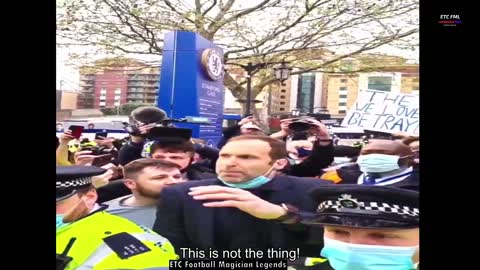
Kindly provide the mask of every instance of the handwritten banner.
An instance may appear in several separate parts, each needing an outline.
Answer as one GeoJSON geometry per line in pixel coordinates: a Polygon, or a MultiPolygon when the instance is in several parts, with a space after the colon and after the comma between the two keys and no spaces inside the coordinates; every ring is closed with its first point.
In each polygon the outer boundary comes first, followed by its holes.
{"type": "Polygon", "coordinates": [[[393,133],[401,131],[413,135],[419,135],[419,112],[419,100],[418,95],[413,95],[387,92],[371,90],[364,90],[359,93],[359,97],[342,122],[342,126],[354,127],[377,131],[393,133]]]}

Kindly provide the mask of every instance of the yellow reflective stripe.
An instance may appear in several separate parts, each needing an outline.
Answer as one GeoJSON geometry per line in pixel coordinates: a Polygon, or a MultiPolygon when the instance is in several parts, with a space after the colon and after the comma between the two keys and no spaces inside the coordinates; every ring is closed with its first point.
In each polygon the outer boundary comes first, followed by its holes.
{"type": "Polygon", "coordinates": [[[316,264],[323,263],[327,261],[327,259],[321,258],[307,257],[305,261],[305,266],[312,266],[316,264]]]}
{"type": "Polygon", "coordinates": [[[77,270],[81,270],[92,269],[96,266],[95,265],[102,261],[111,254],[113,253],[112,249],[105,244],[103,244],[98,248],[96,249],[82,265],[77,268],[75,269],[77,270]]]}

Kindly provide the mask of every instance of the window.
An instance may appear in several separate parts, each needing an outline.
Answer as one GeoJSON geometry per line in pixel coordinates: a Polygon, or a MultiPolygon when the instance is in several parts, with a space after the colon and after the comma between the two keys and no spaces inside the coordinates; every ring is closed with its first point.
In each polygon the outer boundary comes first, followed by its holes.
{"type": "Polygon", "coordinates": [[[375,90],[391,92],[392,82],[392,77],[369,77],[368,80],[368,89],[375,90]]]}
{"type": "Polygon", "coordinates": [[[285,99],[285,95],[281,95],[280,97],[281,99],[285,99]]]}
{"type": "Polygon", "coordinates": [[[343,94],[339,95],[339,97],[340,99],[345,98],[347,98],[347,95],[343,94]]]}
{"type": "Polygon", "coordinates": [[[115,93],[116,94],[120,94],[121,92],[121,88],[116,88],[115,93]]]}
{"type": "Polygon", "coordinates": [[[285,108],[280,108],[280,111],[285,111],[285,108]]]}
{"type": "Polygon", "coordinates": [[[345,102],[339,102],[338,105],[341,106],[345,106],[348,104],[345,102]]]}
{"type": "Polygon", "coordinates": [[[311,113],[313,108],[314,103],[315,89],[315,73],[306,73],[301,75],[300,76],[298,82],[297,102],[296,106],[301,112],[306,113],[311,113]]]}
{"type": "Polygon", "coordinates": [[[281,101],[283,102],[280,102],[280,105],[285,105],[285,102],[281,101]]]}
{"type": "Polygon", "coordinates": [[[120,96],[115,96],[114,98],[115,100],[119,100],[120,98],[120,96]]]}
{"type": "Polygon", "coordinates": [[[106,106],[106,103],[104,102],[100,102],[99,105],[102,106],[106,106]]]}
{"type": "Polygon", "coordinates": [[[101,88],[100,92],[101,94],[105,94],[106,93],[106,89],[105,88],[101,88]]]}
{"type": "Polygon", "coordinates": [[[104,96],[100,96],[100,100],[105,100],[107,98],[104,96]]]}
{"type": "Polygon", "coordinates": [[[340,82],[343,83],[347,83],[347,79],[341,79],[340,82]]]}
{"type": "Polygon", "coordinates": [[[342,91],[347,91],[348,90],[347,87],[340,87],[339,90],[342,91]]]}
{"type": "Polygon", "coordinates": [[[282,88],[281,93],[286,93],[286,91],[287,90],[283,89],[282,88]]]}
{"type": "Polygon", "coordinates": [[[346,114],[346,110],[339,110],[338,113],[341,114],[346,114]]]}
{"type": "Polygon", "coordinates": [[[114,106],[119,106],[120,104],[120,102],[116,102],[115,101],[114,106]]]}

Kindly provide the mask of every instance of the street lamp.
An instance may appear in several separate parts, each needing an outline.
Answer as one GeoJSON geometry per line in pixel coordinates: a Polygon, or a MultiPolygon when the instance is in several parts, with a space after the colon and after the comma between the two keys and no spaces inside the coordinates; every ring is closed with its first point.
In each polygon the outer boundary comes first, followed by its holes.
{"type": "Polygon", "coordinates": [[[314,107],[313,110],[314,113],[319,114],[329,114],[329,110],[327,108],[323,107],[314,107]]]}
{"type": "Polygon", "coordinates": [[[251,91],[251,84],[253,72],[258,69],[265,68],[269,65],[274,64],[280,64],[280,67],[274,68],[275,78],[283,82],[284,80],[288,79],[290,72],[291,68],[287,67],[286,62],[282,61],[283,62],[275,62],[261,63],[253,64],[249,61],[247,65],[233,64],[242,67],[247,73],[247,85],[246,108],[246,115],[250,115],[250,107],[252,102],[251,91]]]}
{"type": "Polygon", "coordinates": [[[300,116],[300,110],[299,109],[295,109],[291,111],[291,113],[292,117],[296,117],[300,116]]]}
{"type": "Polygon", "coordinates": [[[274,69],[275,78],[281,81],[282,82],[288,79],[288,78],[290,74],[291,68],[287,67],[286,62],[284,61],[282,61],[280,66],[275,68],[274,69]]]}

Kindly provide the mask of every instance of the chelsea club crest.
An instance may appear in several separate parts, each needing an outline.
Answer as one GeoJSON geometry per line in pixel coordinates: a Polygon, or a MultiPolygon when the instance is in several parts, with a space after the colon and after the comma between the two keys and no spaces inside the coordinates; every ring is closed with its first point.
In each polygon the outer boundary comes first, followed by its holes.
{"type": "Polygon", "coordinates": [[[224,71],[223,56],[219,54],[216,50],[212,49],[206,49],[202,52],[201,59],[202,65],[206,73],[211,80],[216,81],[222,79],[224,75],[224,71]]]}

